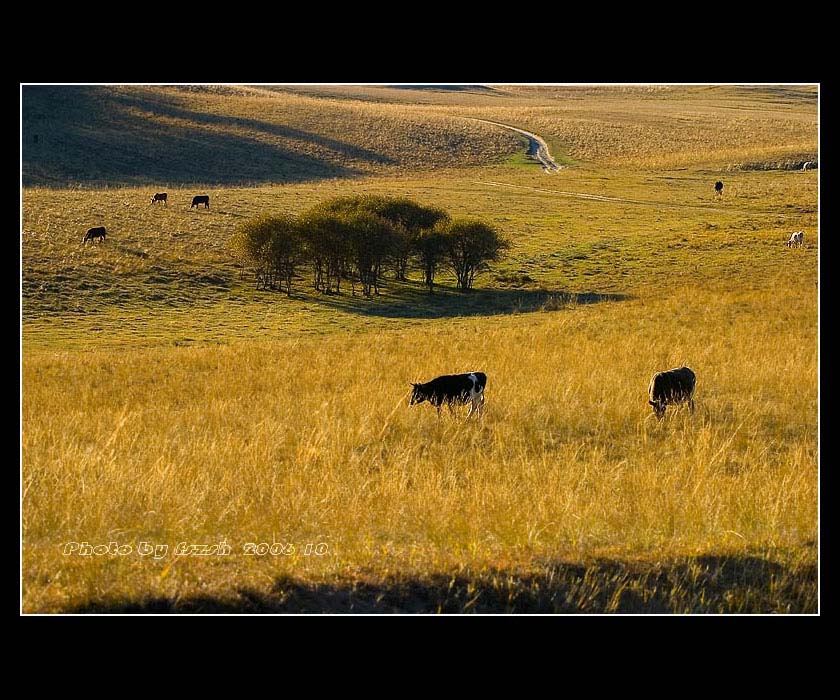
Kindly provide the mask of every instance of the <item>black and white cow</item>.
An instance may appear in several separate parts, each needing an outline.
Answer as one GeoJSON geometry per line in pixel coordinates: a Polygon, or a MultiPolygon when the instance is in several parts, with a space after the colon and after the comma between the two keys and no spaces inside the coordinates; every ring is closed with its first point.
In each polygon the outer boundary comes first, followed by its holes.
{"type": "Polygon", "coordinates": [[[462,405],[471,404],[468,417],[475,412],[482,413],[485,399],[484,395],[487,379],[485,374],[481,372],[474,372],[464,374],[440,376],[426,383],[412,383],[413,389],[410,405],[427,401],[437,408],[438,416],[444,403],[454,412],[453,405],[462,405]]]}
{"type": "Polygon", "coordinates": [[[718,180],[715,184],[715,191],[719,196],[722,192],[724,186],[722,182],[718,180]]]}
{"type": "Polygon", "coordinates": [[[786,243],[787,248],[796,247],[802,247],[804,242],[804,231],[799,231],[792,234],[786,243]]]}
{"type": "Polygon", "coordinates": [[[655,414],[660,420],[664,417],[667,405],[687,402],[691,412],[695,411],[693,397],[696,384],[696,374],[689,368],[684,366],[655,374],[651,380],[648,391],[650,399],[648,403],[652,406],[655,414]]]}

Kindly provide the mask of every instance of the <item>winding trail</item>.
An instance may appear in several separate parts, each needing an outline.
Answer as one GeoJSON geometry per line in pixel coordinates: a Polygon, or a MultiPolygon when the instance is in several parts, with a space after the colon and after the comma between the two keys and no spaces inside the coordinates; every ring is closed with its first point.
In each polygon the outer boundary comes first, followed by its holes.
{"type": "MultiPolygon", "coordinates": [[[[671,201],[662,201],[634,199],[567,191],[552,190],[535,187],[495,181],[475,180],[474,183],[499,187],[533,191],[534,192],[607,203],[620,203],[645,206],[662,207],[682,209],[687,208],[719,213],[734,213],[730,210],[708,205],[679,203],[671,201]]],[[[527,155],[536,157],[543,166],[543,171],[547,173],[554,173],[564,168],[554,161],[549,152],[546,142],[539,136],[528,131],[499,122],[471,117],[464,117],[473,121],[477,121],[507,129],[526,136],[529,141],[529,147],[527,155]]],[[[739,212],[743,214],[765,216],[792,216],[793,214],[786,212],[744,209],[739,212]]]]}
{"type": "Polygon", "coordinates": [[[468,117],[469,119],[504,128],[526,136],[529,141],[528,156],[534,156],[542,164],[544,172],[551,173],[559,171],[563,167],[556,163],[551,156],[546,143],[541,137],[528,131],[502,123],[488,120],[468,117]]]}

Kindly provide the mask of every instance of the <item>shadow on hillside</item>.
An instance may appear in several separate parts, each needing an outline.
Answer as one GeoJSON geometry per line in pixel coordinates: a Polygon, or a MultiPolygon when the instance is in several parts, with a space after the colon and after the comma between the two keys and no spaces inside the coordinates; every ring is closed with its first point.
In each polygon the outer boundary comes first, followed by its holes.
{"type": "Polygon", "coordinates": [[[499,92],[497,89],[489,86],[477,84],[469,85],[410,85],[394,84],[383,86],[385,87],[410,91],[429,91],[452,92],[476,92],[493,94],[499,92]]]}
{"type": "Polygon", "coordinates": [[[23,88],[23,185],[59,186],[109,184],[172,186],[196,183],[228,185],[312,181],[322,179],[360,176],[359,169],[309,155],[270,141],[274,138],[301,143],[313,143],[336,154],[336,161],[348,158],[387,165],[392,160],[357,146],[296,129],[252,119],[242,119],[186,110],[172,97],[150,93],[123,95],[98,86],[27,86],[23,88]]]}
{"type": "Polygon", "coordinates": [[[793,569],[753,555],[690,557],[655,565],[601,559],[589,565],[563,562],[546,562],[535,575],[500,569],[416,578],[391,578],[381,582],[343,582],[319,584],[303,582],[290,577],[278,578],[267,591],[244,588],[232,591],[229,597],[200,596],[179,598],[109,599],[95,600],[69,610],[75,613],[502,613],[738,613],[817,613],[817,568],[813,564],[793,569]]]}
{"type": "Polygon", "coordinates": [[[395,164],[394,159],[362,147],[288,126],[242,117],[229,116],[191,110],[184,108],[175,97],[160,93],[141,97],[137,95],[120,95],[114,97],[114,102],[121,105],[124,110],[141,109],[153,109],[155,116],[162,116],[184,120],[208,126],[249,130],[268,135],[305,143],[313,143],[353,159],[379,164],[395,164]]]}
{"type": "Polygon", "coordinates": [[[339,311],[371,317],[392,318],[433,319],[467,316],[486,316],[559,310],[570,306],[628,299],[629,295],[590,292],[576,293],[557,291],[513,289],[475,289],[467,293],[458,292],[450,288],[436,288],[434,294],[429,294],[425,287],[417,283],[397,283],[389,281],[392,293],[381,296],[363,297],[357,285],[356,297],[352,295],[350,284],[343,281],[341,295],[320,295],[313,298],[317,303],[339,311]]]}

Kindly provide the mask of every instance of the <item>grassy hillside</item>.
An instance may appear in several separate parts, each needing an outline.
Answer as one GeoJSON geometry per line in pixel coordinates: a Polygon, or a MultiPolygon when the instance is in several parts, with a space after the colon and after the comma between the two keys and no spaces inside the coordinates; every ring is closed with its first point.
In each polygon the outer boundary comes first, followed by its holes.
{"type": "Polygon", "coordinates": [[[705,166],[729,170],[760,166],[780,168],[817,160],[817,88],[805,86],[700,86],[470,86],[457,90],[428,86],[422,89],[395,89],[391,87],[338,86],[293,88],[297,93],[327,97],[372,101],[382,104],[417,103],[425,105],[425,114],[455,114],[504,122],[539,133],[547,140],[554,154],[576,162],[623,168],[660,169],[705,166]]]}
{"type": "Polygon", "coordinates": [[[816,91],[806,87],[681,86],[677,87],[566,87],[544,88],[509,86],[456,90],[350,86],[317,87],[205,86],[28,86],[23,88],[23,184],[68,187],[81,184],[146,185],[160,189],[192,184],[227,185],[310,181],[498,163],[522,149],[519,136],[467,118],[474,117],[500,121],[543,134],[555,154],[566,161],[624,168],[660,169],[702,164],[729,169],[770,163],[778,167],[816,159],[816,91]]]}
{"type": "Polygon", "coordinates": [[[356,102],[324,101],[272,91],[245,88],[133,87],[31,86],[23,87],[23,184],[65,187],[80,184],[141,184],[163,189],[191,183],[228,184],[311,181],[372,173],[491,163],[509,156],[520,147],[520,141],[510,133],[475,122],[454,119],[443,114],[427,114],[405,105],[367,105],[356,102]]]}
{"type": "MultiPolygon", "coordinates": [[[[136,180],[101,130],[96,130],[111,187],[26,187],[23,191],[23,609],[28,612],[302,612],[816,612],[818,545],[817,344],[818,171],[725,170],[739,159],[792,158],[796,148],[816,142],[813,91],[735,88],[529,88],[465,90],[312,87],[200,89],[111,88],[87,94],[113,116],[115,100],[137,119],[123,137],[166,138],[213,169],[239,157],[231,132],[262,133],[253,145],[255,174],[272,123],[321,133],[324,141],[301,138],[294,146],[325,164],[340,150],[328,138],[369,148],[349,124],[363,116],[397,128],[405,120],[449,135],[458,115],[558,128],[585,149],[585,123],[599,124],[591,155],[551,177],[521,156],[503,161],[504,141],[455,168],[436,160],[441,141],[432,139],[417,171],[395,149],[392,164],[356,156],[352,172],[319,177],[306,162],[299,180],[251,187],[187,182],[183,162],[168,184],[169,207],[148,205],[159,184],[136,180]],[[304,269],[293,296],[255,291],[225,250],[235,225],[256,213],[299,212],[330,196],[364,193],[395,194],[495,223],[513,242],[509,256],[464,296],[445,273],[433,298],[423,291],[416,270],[407,284],[389,281],[378,299],[316,294],[304,269]],[[474,369],[488,373],[486,414],[479,422],[408,404],[409,382],[474,369]],[[697,412],[670,409],[661,424],[654,419],[645,393],[652,372],[686,363],[698,373],[697,412]],[[129,555],[64,556],[70,542],[128,544],[129,555]],[[175,555],[176,545],[222,542],[232,549],[224,556],[175,555]],[[190,139],[218,129],[225,133],[214,155],[190,139]],[[107,224],[106,243],[81,245],[86,228],[107,224]],[[188,104],[195,114],[179,133],[168,121],[188,104]],[[136,553],[141,542],[169,545],[159,559],[136,553]],[[805,248],[790,251],[783,244],[793,230],[805,230],[805,248]],[[198,190],[211,196],[211,210],[188,209],[198,190]],[[742,120],[742,133],[718,119],[724,113],[742,120]],[[726,184],[721,198],[712,189],[717,178],[726,184]],[[699,134],[717,134],[701,148],[699,134]]],[[[79,152],[61,163],[78,163],[92,134],[78,132],[79,152]]]]}
{"type": "MultiPolygon", "coordinates": [[[[565,170],[561,178],[547,178],[535,165],[434,177],[365,179],[283,187],[206,189],[212,200],[211,210],[188,209],[192,190],[171,190],[169,206],[148,205],[152,189],[119,189],[71,192],[33,188],[24,191],[23,252],[23,309],[26,345],[170,342],[196,342],[225,339],[225,328],[236,328],[235,337],[294,331],[312,332],[357,327],[360,320],[382,326],[469,314],[494,314],[539,308],[558,294],[655,297],[677,285],[698,285],[706,289],[772,288],[780,278],[794,280],[814,267],[817,172],[739,173],[726,177],[726,195],[716,198],[711,177],[702,173],[646,176],[614,171],[565,170]],[[508,258],[476,283],[483,292],[466,297],[444,289],[432,299],[419,288],[419,272],[410,273],[416,284],[387,283],[379,300],[325,297],[312,291],[307,269],[302,270],[293,300],[254,290],[248,280],[242,280],[226,246],[238,222],[261,212],[298,212],[329,197],[350,193],[400,194],[465,215],[482,217],[498,226],[514,242],[508,258]],[[106,244],[80,244],[86,228],[106,224],[111,234],[106,244]],[[808,254],[782,247],[791,230],[806,229],[808,254]],[[575,193],[616,198],[620,201],[574,197],[575,193]],[[263,321],[253,324],[255,312],[263,321]]],[[[445,272],[441,283],[455,286],[445,272]]]]}

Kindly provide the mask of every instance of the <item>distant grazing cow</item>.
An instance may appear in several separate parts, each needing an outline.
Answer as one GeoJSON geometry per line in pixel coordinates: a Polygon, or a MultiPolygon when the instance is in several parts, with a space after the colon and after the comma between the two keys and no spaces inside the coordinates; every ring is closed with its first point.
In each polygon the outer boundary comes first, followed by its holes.
{"type": "Polygon", "coordinates": [[[163,192],[164,193],[155,193],[151,200],[150,205],[160,201],[165,205],[167,204],[167,193],[163,192]]]}
{"type": "Polygon", "coordinates": [[[89,240],[92,241],[95,239],[99,239],[106,240],[106,229],[103,225],[99,227],[95,227],[88,229],[83,239],[83,243],[89,240]]]}
{"type": "Polygon", "coordinates": [[[651,380],[648,393],[650,398],[649,403],[653,408],[655,414],[660,420],[664,417],[667,405],[687,402],[691,413],[694,409],[693,397],[696,383],[696,376],[690,368],[684,366],[655,374],[651,380]]]}
{"type": "Polygon", "coordinates": [[[787,248],[796,247],[802,247],[804,242],[804,231],[799,231],[792,234],[786,243],[787,248]]]}
{"type": "Polygon", "coordinates": [[[427,400],[436,407],[439,416],[443,403],[447,404],[450,410],[454,412],[453,405],[460,405],[471,404],[468,417],[477,411],[482,413],[484,402],[484,392],[486,385],[486,374],[479,372],[474,372],[466,374],[440,376],[426,383],[412,383],[413,389],[410,404],[421,403],[427,400]]]}
{"type": "Polygon", "coordinates": [[[209,195],[199,195],[193,197],[192,202],[190,208],[197,207],[202,204],[204,204],[205,209],[209,208],[209,195]]]}
{"type": "Polygon", "coordinates": [[[808,170],[812,163],[809,161],[803,163],[802,170],[808,170]]]}
{"type": "Polygon", "coordinates": [[[723,184],[720,180],[715,183],[715,191],[719,196],[722,192],[723,188],[723,184]]]}

